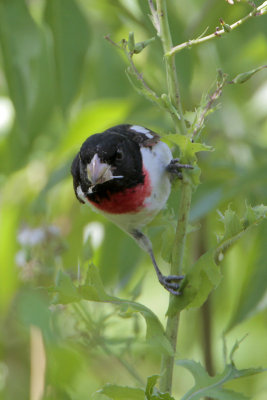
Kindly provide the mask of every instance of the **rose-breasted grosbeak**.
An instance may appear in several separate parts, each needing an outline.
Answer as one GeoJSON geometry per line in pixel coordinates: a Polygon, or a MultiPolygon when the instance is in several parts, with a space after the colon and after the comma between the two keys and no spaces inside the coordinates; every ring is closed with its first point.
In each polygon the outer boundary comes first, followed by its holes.
{"type": "Polygon", "coordinates": [[[174,275],[164,276],[158,268],[153,252],[150,240],[142,233],[141,228],[151,221],[164,206],[169,196],[171,188],[170,178],[172,174],[177,174],[179,178],[182,178],[181,168],[193,168],[189,165],[179,164],[178,159],[173,159],[169,147],[161,141],[159,135],[152,131],[141,126],[124,124],[113,127],[103,132],[90,136],[84,143],[73,161],[71,169],[76,197],[80,202],[89,204],[95,211],[99,211],[115,224],[132,236],[143,249],[149,253],[160,283],[170,292],[175,295],[179,295],[179,282],[184,277],[174,275]]]}

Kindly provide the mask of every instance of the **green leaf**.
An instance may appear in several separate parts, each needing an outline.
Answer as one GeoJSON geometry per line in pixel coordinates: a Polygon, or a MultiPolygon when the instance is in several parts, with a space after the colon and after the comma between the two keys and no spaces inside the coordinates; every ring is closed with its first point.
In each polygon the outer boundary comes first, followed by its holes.
{"type": "Polygon", "coordinates": [[[241,218],[229,207],[221,219],[224,224],[224,233],[221,235],[217,245],[202,255],[188,270],[186,274],[186,278],[183,280],[181,288],[183,295],[178,297],[174,297],[171,299],[167,315],[173,315],[178,311],[180,311],[185,308],[199,307],[205,302],[210,292],[221,282],[221,274],[218,265],[220,255],[225,253],[231,245],[233,245],[245,232],[265,219],[267,215],[267,206],[261,205],[254,207],[246,205],[245,217],[241,218]]]}
{"type": "Polygon", "coordinates": [[[235,379],[252,375],[259,373],[264,372],[264,369],[247,369],[239,370],[235,367],[233,363],[226,365],[222,373],[212,377],[208,375],[207,371],[203,367],[201,364],[196,362],[192,360],[180,360],[175,363],[178,365],[185,368],[190,371],[194,378],[195,382],[194,386],[182,397],[182,400],[199,400],[205,397],[210,397],[214,399],[223,400],[248,400],[248,397],[240,393],[234,392],[224,388],[224,386],[226,383],[235,379]]]}
{"type": "Polygon", "coordinates": [[[181,286],[182,296],[172,298],[167,313],[168,316],[174,315],[179,311],[183,310],[185,308],[200,307],[205,301],[212,290],[220,283],[222,276],[218,266],[215,262],[215,250],[214,248],[201,256],[197,261],[186,273],[186,277],[181,286]]]}
{"type": "Polygon", "coordinates": [[[89,43],[89,28],[88,23],[84,15],[79,8],[75,0],[46,0],[45,19],[50,27],[53,35],[56,66],[56,71],[58,87],[58,99],[61,109],[65,114],[80,86],[84,62],[89,43]]]}
{"type": "Polygon", "coordinates": [[[213,151],[212,147],[205,144],[204,143],[192,142],[190,138],[186,136],[179,134],[171,134],[164,136],[163,141],[166,140],[177,145],[180,149],[184,157],[190,162],[195,160],[195,155],[197,152],[206,151],[213,151]]]}
{"type": "Polygon", "coordinates": [[[242,223],[235,211],[234,211],[229,207],[226,211],[223,218],[223,222],[225,227],[224,238],[225,239],[231,238],[232,237],[240,233],[243,229],[242,223]]]}
{"type": "Polygon", "coordinates": [[[99,390],[98,393],[103,394],[109,397],[110,399],[115,400],[146,400],[145,397],[145,392],[141,389],[137,388],[133,388],[125,386],[121,386],[110,384],[108,384],[103,387],[103,389],[99,390]]]}
{"type": "Polygon", "coordinates": [[[238,324],[260,312],[266,310],[267,306],[266,298],[267,284],[267,271],[266,267],[267,251],[266,241],[267,233],[267,225],[265,222],[260,229],[257,236],[253,238],[251,245],[251,255],[246,253],[246,257],[248,257],[249,261],[253,266],[244,283],[243,286],[241,295],[235,310],[228,325],[227,330],[228,331],[232,329],[238,324]]]}
{"type": "MultiPolygon", "coordinates": [[[[31,16],[24,0],[2,0],[0,3],[0,42],[2,49],[3,59],[10,95],[16,111],[16,121],[18,125],[20,136],[15,138],[17,146],[20,139],[20,145],[26,148],[31,145],[31,136],[39,132],[43,126],[52,110],[54,103],[54,87],[52,59],[50,43],[46,34],[34,21],[31,16]]],[[[20,153],[21,158],[21,147],[19,146],[20,153]]]]}
{"type": "Polygon", "coordinates": [[[222,219],[225,227],[225,231],[223,236],[219,241],[216,251],[216,259],[220,253],[223,253],[248,230],[262,222],[267,216],[267,206],[259,205],[254,207],[247,205],[246,206],[245,216],[242,218],[238,217],[234,211],[229,208],[228,209],[222,219]]]}

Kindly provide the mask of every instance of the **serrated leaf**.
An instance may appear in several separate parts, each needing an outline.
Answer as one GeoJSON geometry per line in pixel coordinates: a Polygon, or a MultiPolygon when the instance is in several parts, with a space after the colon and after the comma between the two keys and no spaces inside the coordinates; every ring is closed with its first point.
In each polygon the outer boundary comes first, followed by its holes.
{"type": "Polygon", "coordinates": [[[266,206],[262,204],[254,207],[248,206],[246,207],[249,208],[250,208],[251,212],[254,212],[255,218],[253,222],[254,224],[255,220],[259,220],[267,217],[267,206],[266,206]]]}
{"type": "Polygon", "coordinates": [[[217,263],[219,263],[219,255],[225,253],[229,247],[235,243],[247,230],[260,223],[267,216],[267,207],[263,205],[254,207],[246,206],[247,208],[245,215],[245,218],[238,217],[237,213],[229,208],[226,211],[222,219],[224,226],[224,233],[219,240],[217,245],[201,256],[189,269],[186,274],[186,278],[183,280],[181,288],[183,295],[178,297],[174,297],[171,299],[167,315],[173,315],[185,308],[200,307],[207,298],[212,289],[216,287],[220,282],[221,278],[221,274],[217,263]]]}
{"type": "Polygon", "coordinates": [[[242,223],[240,219],[237,215],[236,212],[229,208],[225,212],[223,220],[225,228],[224,239],[227,239],[236,235],[242,231],[243,229],[242,223]]]}
{"type": "Polygon", "coordinates": [[[185,289],[181,288],[183,295],[178,297],[172,297],[167,314],[170,316],[185,308],[199,307],[204,303],[212,289],[216,287],[220,283],[222,275],[221,274],[218,266],[215,262],[215,250],[214,248],[201,256],[192,266],[186,274],[186,279],[182,284],[185,289]]]}
{"type": "Polygon", "coordinates": [[[189,370],[193,376],[195,381],[194,385],[182,398],[182,400],[199,400],[205,397],[210,397],[214,399],[225,400],[248,400],[248,397],[240,393],[234,392],[224,388],[223,386],[228,382],[235,379],[256,374],[259,373],[264,372],[264,369],[249,369],[239,370],[235,367],[233,363],[225,366],[225,368],[222,373],[212,377],[208,375],[207,371],[203,367],[201,364],[196,362],[192,360],[178,360],[176,364],[189,370]]]}
{"type": "Polygon", "coordinates": [[[243,218],[238,217],[234,211],[229,208],[228,209],[222,219],[225,227],[225,231],[223,235],[218,244],[216,252],[217,252],[216,259],[220,252],[223,253],[247,231],[261,222],[267,217],[267,206],[260,205],[253,207],[246,205],[245,217],[243,218]]]}
{"type": "Polygon", "coordinates": [[[137,388],[133,388],[125,386],[121,386],[110,384],[108,384],[103,387],[103,389],[99,390],[98,393],[103,394],[109,397],[110,399],[115,400],[145,400],[145,392],[141,389],[137,388]]]}
{"type": "Polygon", "coordinates": [[[167,139],[166,140],[171,142],[175,144],[180,148],[182,153],[184,156],[188,161],[192,160],[192,162],[195,158],[195,154],[198,152],[205,151],[213,151],[213,150],[212,146],[207,145],[203,143],[192,142],[190,138],[186,136],[179,134],[170,134],[166,136],[165,135],[163,140],[167,139]]]}

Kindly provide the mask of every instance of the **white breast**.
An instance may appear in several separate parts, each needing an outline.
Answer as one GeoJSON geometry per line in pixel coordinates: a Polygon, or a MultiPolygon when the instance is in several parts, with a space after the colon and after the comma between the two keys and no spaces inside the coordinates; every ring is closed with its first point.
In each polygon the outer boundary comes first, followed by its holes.
{"type": "Polygon", "coordinates": [[[151,181],[152,192],[149,198],[146,199],[146,206],[151,209],[153,209],[157,212],[163,208],[168,198],[170,193],[171,187],[169,176],[166,170],[167,165],[171,162],[172,158],[172,154],[168,146],[162,142],[158,142],[152,149],[146,148],[142,148],[141,151],[143,159],[143,163],[145,168],[149,173],[151,181]]]}

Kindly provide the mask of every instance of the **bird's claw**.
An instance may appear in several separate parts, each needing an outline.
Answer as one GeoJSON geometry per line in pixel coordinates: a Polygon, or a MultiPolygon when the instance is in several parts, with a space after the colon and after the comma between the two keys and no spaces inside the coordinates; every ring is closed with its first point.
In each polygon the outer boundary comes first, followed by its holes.
{"type": "Polygon", "coordinates": [[[172,174],[175,174],[179,179],[183,179],[182,170],[183,169],[193,169],[193,166],[189,164],[181,164],[179,159],[177,158],[174,159],[173,158],[167,167],[167,171],[172,174]]]}
{"type": "Polygon", "coordinates": [[[177,296],[181,295],[181,294],[180,290],[179,292],[180,286],[179,282],[184,279],[184,276],[173,275],[165,276],[162,275],[159,280],[162,286],[173,295],[177,296]]]}

